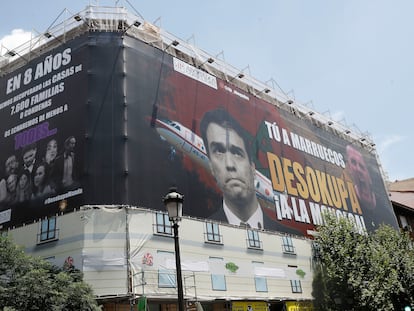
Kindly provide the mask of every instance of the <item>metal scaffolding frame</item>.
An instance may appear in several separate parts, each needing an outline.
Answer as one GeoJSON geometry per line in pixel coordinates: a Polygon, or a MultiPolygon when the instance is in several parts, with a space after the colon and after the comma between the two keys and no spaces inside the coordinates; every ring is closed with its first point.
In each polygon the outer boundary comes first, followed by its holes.
{"type": "Polygon", "coordinates": [[[346,140],[358,144],[370,152],[376,153],[375,146],[369,133],[362,133],[355,127],[351,129],[348,125],[333,120],[330,116],[315,111],[307,105],[297,102],[293,94],[284,92],[273,78],[263,83],[250,75],[249,65],[243,69],[235,68],[224,61],[224,57],[214,56],[196,47],[185,40],[179,38],[159,27],[144,20],[142,16],[129,13],[125,7],[118,7],[94,6],[90,5],[81,12],[74,14],[65,9],[55,21],[64,15],[70,15],[57,24],[51,26],[44,32],[36,35],[29,41],[14,49],[9,49],[4,46],[0,47],[0,75],[1,77],[27,64],[30,60],[47,52],[86,32],[100,31],[105,32],[116,32],[137,38],[178,58],[182,59],[200,70],[207,72],[244,90],[253,96],[261,98],[280,108],[288,111],[302,119],[307,119],[316,126],[321,127],[342,137],[346,140]]]}

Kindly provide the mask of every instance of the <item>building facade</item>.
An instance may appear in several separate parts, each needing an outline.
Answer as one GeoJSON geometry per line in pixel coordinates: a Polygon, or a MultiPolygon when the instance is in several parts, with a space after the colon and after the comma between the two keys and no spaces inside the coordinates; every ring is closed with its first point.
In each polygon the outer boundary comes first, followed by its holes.
{"type": "MultiPolygon", "coordinates": [[[[177,297],[174,246],[171,224],[166,213],[127,206],[84,206],[75,212],[51,217],[11,230],[9,234],[17,244],[24,245],[28,253],[45,258],[57,266],[62,266],[66,263],[83,272],[85,281],[92,286],[98,299],[104,306],[104,310],[129,310],[132,303],[137,308],[144,298],[150,310],[175,310],[177,297]]],[[[311,310],[309,304],[312,299],[312,279],[311,240],[274,232],[239,227],[212,221],[183,217],[179,227],[184,295],[187,309],[196,308],[196,304],[200,304],[204,310],[229,310],[251,306],[253,310],[281,310],[286,304],[299,305],[305,310],[311,310]]]]}
{"type": "Polygon", "coordinates": [[[0,173],[0,229],[7,231],[29,252],[46,258],[58,265],[69,264],[82,271],[107,310],[120,310],[134,305],[162,311],[175,308],[176,292],[172,230],[161,199],[173,184],[185,195],[184,217],[180,227],[184,289],[188,309],[201,307],[211,310],[310,310],[312,269],[311,239],[316,227],[323,224],[322,215],[326,212],[351,219],[360,231],[373,231],[382,221],[397,227],[373,144],[370,140],[295,102],[288,96],[249,76],[242,70],[235,68],[119,7],[113,8],[89,6],[83,11],[53,27],[29,44],[8,52],[1,60],[0,76],[0,163],[4,163],[0,173]]]}
{"type": "Polygon", "coordinates": [[[414,224],[414,178],[389,183],[388,187],[390,195],[390,199],[392,203],[395,214],[397,218],[398,224],[401,229],[409,233],[412,239],[414,240],[414,230],[413,232],[414,224]]]}

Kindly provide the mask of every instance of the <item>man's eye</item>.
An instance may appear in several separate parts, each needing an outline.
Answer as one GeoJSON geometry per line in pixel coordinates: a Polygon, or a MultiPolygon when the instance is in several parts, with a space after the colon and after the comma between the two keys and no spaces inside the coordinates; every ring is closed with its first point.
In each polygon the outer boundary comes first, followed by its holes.
{"type": "Polygon", "coordinates": [[[221,154],[225,153],[225,149],[220,146],[216,146],[212,148],[212,152],[215,154],[221,154]]]}
{"type": "Polygon", "coordinates": [[[244,154],[243,150],[242,150],[238,148],[233,148],[232,147],[231,152],[234,156],[244,158],[245,154],[244,154]]]}

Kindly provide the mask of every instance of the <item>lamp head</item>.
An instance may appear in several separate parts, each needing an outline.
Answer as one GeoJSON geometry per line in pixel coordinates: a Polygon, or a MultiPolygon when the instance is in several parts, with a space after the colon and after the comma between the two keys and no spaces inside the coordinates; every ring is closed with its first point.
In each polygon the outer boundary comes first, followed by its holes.
{"type": "Polygon", "coordinates": [[[172,187],[163,199],[164,204],[168,212],[169,217],[170,221],[172,221],[175,223],[181,220],[182,216],[182,208],[184,196],[182,194],[178,193],[176,188],[172,187]]]}

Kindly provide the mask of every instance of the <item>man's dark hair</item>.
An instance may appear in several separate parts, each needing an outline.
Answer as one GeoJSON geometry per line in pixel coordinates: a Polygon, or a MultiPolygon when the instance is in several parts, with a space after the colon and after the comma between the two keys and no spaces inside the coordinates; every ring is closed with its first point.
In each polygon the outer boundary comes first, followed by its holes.
{"type": "Polygon", "coordinates": [[[223,108],[217,108],[217,109],[206,112],[203,117],[200,124],[200,128],[201,136],[203,140],[208,156],[209,154],[209,150],[207,138],[207,130],[210,123],[214,123],[222,127],[231,129],[235,131],[242,139],[246,148],[246,152],[250,163],[252,160],[251,156],[250,143],[247,137],[247,133],[245,129],[241,126],[239,122],[228,113],[228,111],[223,108]]]}

